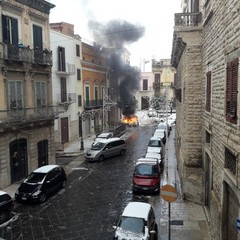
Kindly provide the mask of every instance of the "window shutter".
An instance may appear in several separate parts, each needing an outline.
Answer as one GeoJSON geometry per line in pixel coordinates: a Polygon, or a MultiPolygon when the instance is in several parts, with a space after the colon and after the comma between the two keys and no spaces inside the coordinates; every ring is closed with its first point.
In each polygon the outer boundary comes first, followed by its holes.
{"type": "Polygon", "coordinates": [[[211,72],[208,72],[207,75],[206,91],[206,111],[210,112],[211,110],[211,72]]]}
{"type": "Polygon", "coordinates": [[[7,18],[5,15],[2,15],[2,28],[3,42],[5,43],[9,43],[8,34],[7,18]]]}
{"type": "Polygon", "coordinates": [[[11,20],[13,21],[11,21],[12,25],[12,31],[11,29],[12,37],[12,44],[14,45],[18,45],[18,23],[17,19],[12,18],[11,20]]]}

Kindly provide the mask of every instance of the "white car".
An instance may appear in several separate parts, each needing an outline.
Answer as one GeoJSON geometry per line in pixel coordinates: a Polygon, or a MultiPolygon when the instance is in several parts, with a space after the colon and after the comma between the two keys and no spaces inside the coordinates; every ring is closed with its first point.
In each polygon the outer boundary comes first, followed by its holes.
{"type": "Polygon", "coordinates": [[[153,132],[153,137],[158,138],[162,140],[163,144],[165,144],[166,140],[166,130],[162,129],[156,129],[154,133],[153,132]]]}
{"type": "Polygon", "coordinates": [[[152,207],[149,203],[139,202],[130,202],[125,208],[120,218],[117,226],[112,227],[116,230],[113,239],[118,240],[150,240],[157,239],[157,234],[158,230],[156,221],[155,220],[155,215],[154,211],[152,207]]]}
{"type": "Polygon", "coordinates": [[[161,170],[163,170],[164,164],[164,156],[161,155],[161,154],[154,152],[148,152],[145,154],[145,158],[148,159],[157,159],[159,163],[161,170]]]}
{"type": "Polygon", "coordinates": [[[164,156],[165,151],[164,149],[164,145],[161,139],[157,137],[151,137],[148,144],[147,148],[147,152],[154,152],[160,154],[162,155],[160,156],[164,156]]]}

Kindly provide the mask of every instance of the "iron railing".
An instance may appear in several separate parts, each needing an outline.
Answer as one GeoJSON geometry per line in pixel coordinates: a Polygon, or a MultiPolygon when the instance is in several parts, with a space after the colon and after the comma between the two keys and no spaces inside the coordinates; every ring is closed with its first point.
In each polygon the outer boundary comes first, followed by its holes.
{"type": "Polygon", "coordinates": [[[97,100],[92,100],[84,101],[84,106],[86,110],[94,109],[103,107],[103,99],[95,99],[97,100]]]}
{"type": "Polygon", "coordinates": [[[196,13],[175,13],[175,27],[182,26],[186,27],[187,26],[197,26],[201,23],[202,19],[202,16],[200,12],[196,13]]]}
{"type": "Polygon", "coordinates": [[[43,107],[31,108],[17,108],[10,110],[1,110],[0,113],[0,128],[5,128],[3,127],[11,126],[18,123],[37,122],[37,121],[48,120],[57,118],[59,114],[57,108],[52,106],[53,107],[47,107],[41,106],[43,107]]]}
{"type": "Polygon", "coordinates": [[[31,63],[45,65],[52,65],[52,52],[47,50],[42,49],[40,50],[31,49],[22,45],[18,45],[4,44],[3,55],[4,60],[8,60],[13,61],[31,63]]]}

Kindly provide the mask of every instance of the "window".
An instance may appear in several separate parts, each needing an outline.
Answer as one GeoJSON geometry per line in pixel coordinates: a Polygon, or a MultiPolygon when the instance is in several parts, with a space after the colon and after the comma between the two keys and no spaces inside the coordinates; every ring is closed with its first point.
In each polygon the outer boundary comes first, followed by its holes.
{"type": "Polygon", "coordinates": [[[60,79],[61,93],[61,102],[67,102],[67,91],[66,78],[62,78],[60,79]]]}
{"type": "Polygon", "coordinates": [[[19,109],[23,108],[23,90],[22,81],[18,80],[11,80],[9,81],[8,82],[8,105],[9,109],[19,109]]]}
{"type": "Polygon", "coordinates": [[[35,95],[36,107],[46,107],[47,103],[47,98],[46,87],[46,83],[47,82],[39,81],[35,83],[35,95]]]}
{"type": "Polygon", "coordinates": [[[206,133],[206,140],[205,138],[206,143],[210,143],[211,141],[211,136],[209,132],[207,130],[206,133]]]}
{"type": "Polygon", "coordinates": [[[64,71],[66,71],[65,56],[65,48],[61,47],[58,47],[58,71],[66,72],[64,71]]]}
{"type": "Polygon", "coordinates": [[[81,70],[79,69],[77,69],[77,80],[81,81],[81,70]]]}
{"type": "Polygon", "coordinates": [[[18,23],[17,19],[13,18],[8,16],[2,15],[2,32],[3,42],[9,44],[17,45],[18,43],[18,23]]]}
{"type": "Polygon", "coordinates": [[[80,95],[78,95],[78,106],[81,107],[82,105],[82,96],[80,95]]]}
{"type": "Polygon", "coordinates": [[[235,155],[226,148],[225,149],[225,163],[224,167],[228,169],[233,175],[236,175],[236,168],[237,160],[235,155]]]}
{"type": "Polygon", "coordinates": [[[227,80],[226,81],[226,121],[236,124],[237,122],[237,103],[238,83],[238,58],[227,64],[226,75],[227,80]]]}
{"type": "Polygon", "coordinates": [[[42,50],[43,48],[42,31],[42,27],[34,25],[33,26],[33,41],[34,49],[37,50],[42,50]]]}
{"type": "Polygon", "coordinates": [[[94,86],[94,93],[95,105],[99,104],[98,103],[98,86],[94,86]]]}
{"type": "Polygon", "coordinates": [[[148,90],[148,79],[143,79],[143,90],[148,90]]]}
{"type": "Polygon", "coordinates": [[[80,47],[77,43],[76,46],[76,56],[80,57],[80,47]]]}
{"type": "Polygon", "coordinates": [[[182,101],[182,97],[181,88],[180,89],[176,89],[175,92],[176,98],[180,103],[182,101]]]}
{"type": "Polygon", "coordinates": [[[206,103],[205,110],[209,112],[211,111],[211,72],[207,72],[207,76],[206,89],[206,103]]]}
{"type": "Polygon", "coordinates": [[[160,74],[155,74],[155,83],[160,83],[160,74]]]}

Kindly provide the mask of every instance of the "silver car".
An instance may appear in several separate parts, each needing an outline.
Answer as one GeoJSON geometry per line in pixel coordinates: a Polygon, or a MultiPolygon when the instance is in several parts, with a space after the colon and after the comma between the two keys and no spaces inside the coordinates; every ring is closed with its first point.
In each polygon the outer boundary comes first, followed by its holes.
{"type": "Polygon", "coordinates": [[[88,161],[102,161],[106,158],[107,158],[118,155],[124,155],[126,151],[125,141],[119,138],[112,138],[108,139],[104,139],[97,142],[94,142],[91,147],[91,149],[87,150],[85,154],[85,159],[88,161]]]}

